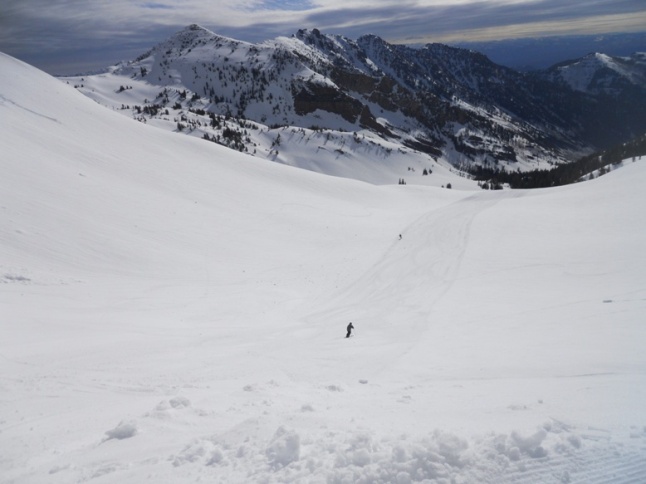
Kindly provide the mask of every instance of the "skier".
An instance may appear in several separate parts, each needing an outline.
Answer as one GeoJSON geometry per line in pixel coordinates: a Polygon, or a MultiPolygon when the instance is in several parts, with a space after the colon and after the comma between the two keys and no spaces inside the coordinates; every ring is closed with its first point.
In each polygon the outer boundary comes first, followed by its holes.
{"type": "Polygon", "coordinates": [[[346,338],[349,338],[351,335],[351,333],[354,328],[354,327],[351,321],[347,327],[347,333],[346,338]]]}

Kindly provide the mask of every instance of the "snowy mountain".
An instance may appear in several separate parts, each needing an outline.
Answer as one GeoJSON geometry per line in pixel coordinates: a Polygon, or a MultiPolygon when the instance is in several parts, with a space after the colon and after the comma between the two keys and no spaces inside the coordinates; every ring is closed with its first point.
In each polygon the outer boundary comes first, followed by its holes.
{"type": "Polygon", "coordinates": [[[535,38],[508,39],[491,41],[459,42],[454,45],[484,53],[488,57],[495,62],[518,70],[529,71],[546,69],[567,59],[577,59],[583,57],[592,52],[601,52],[616,57],[625,57],[644,50],[646,43],[646,32],[634,32],[597,35],[575,35],[571,33],[566,35],[535,38]]]}
{"type": "Polygon", "coordinates": [[[592,102],[586,105],[589,120],[588,133],[597,139],[599,144],[609,146],[616,144],[618,140],[627,141],[625,137],[627,132],[630,138],[635,138],[643,134],[646,121],[646,53],[637,53],[627,57],[614,57],[599,53],[593,53],[579,59],[558,64],[538,75],[544,79],[565,85],[574,90],[585,94],[592,102]]]}
{"type": "Polygon", "coordinates": [[[0,53],[0,335],[0,477],[6,483],[276,482],[313,483],[375,482],[544,483],[643,482],[646,475],[646,390],[645,315],[646,159],[627,160],[625,166],[592,181],[550,189],[489,192],[416,186],[381,186],[294,169],[189,136],[176,135],[112,112],[44,73],[0,53]],[[344,339],[347,322],[355,324],[355,337],[344,339]]]}
{"type": "Polygon", "coordinates": [[[599,53],[592,53],[580,59],[565,62],[555,65],[547,71],[554,80],[560,80],[569,85],[572,89],[594,95],[603,94],[618,96],[628,89],[646,91],[646,53],[637,53],[629,57],[613,57],[599,53]]]}
{"type": "MultiPolygon", "coordinates": [[[[544,76],[522,74],[490,62],[483,54],[432,43],[419,49],[389,44],[374,35],[353,40],[312,30],[300,30],[293,36],[253,45],[220,36],[193,24],[134,60],[111,68],[108,74],[64,79],[92,98],[137,119],[197,136],[258,156],[325,173],[353,177],[377,183],[392,183],[403,178],[414,183],[440,185],[449,182],[437,177],[422,178],[423,172],[470,170],[476,167],[525,171],[552,167],[599,147],[598,143],[619,142],[646,129],[644,116],[630,117],[607,128],[604,136],[599,136],[600,119],[609,119],[594,98],[544,76]],[[395,152],[410,154],[406,173],[399,164],[389,168],[389,155],[395,152]],[[376,171],[370,167],[375,156],[379,160],[376,171]],[[415,170],[414,180],[407,179],[409,168],[415,170]],[[327,151],[316,164],[323,146],[327,151]]],[[[633,105],[641,106],[646,100],[640,97],[633,105]]]]}

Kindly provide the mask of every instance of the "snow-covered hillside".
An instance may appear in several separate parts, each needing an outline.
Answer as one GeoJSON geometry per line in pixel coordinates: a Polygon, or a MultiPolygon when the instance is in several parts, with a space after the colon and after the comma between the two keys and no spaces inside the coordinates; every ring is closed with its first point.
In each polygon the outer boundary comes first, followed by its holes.
{"type": "Polygon", "coordinates": [[[593,181],[551,190],[486,192],[417,186],[381,186],[294,169],[187,136],[178,136],[110,112],[62,82],[0,53],[0,308],[0,481],[10,483],[139,482],[384,482],[528,483],[543,482],[643,482],[646,477],[646,325],[645,197],[646,160],[639,160],[593,181]],[[357,328],[353,338],[343,338],[349,321],[357,328]]]}
{"type": "Polygon", "coordinates": [[[206,139],[258,157],[322,173],[381,184],[406,183],[446,187],[457,171],[483,174],[498,171],[521,172],[550,169],[587,153],[628,141],[646,129],[643,57],[637,54],[630,58],[615,58],[601,54],[566,63],[551,70],[526,75],[495,64],[480,53],[433,43],[418,49],[389,43],[371,34],[355,40],[304,28],[289,36],[254,44],[223,37],[195,24],[181,30],[133,60],[110,67],[102,74],[61,78],[96,101],[127,116],[158,127],[206,139]]]}
{"type": "MultiPolygon", "coordinates": [[[[137,68],[151,69],[145,78],[141,78],[131,66],[111,67],[108,73],[61,79],[105,107],[149,125],[217,143],[259,158],[320,173],[383,185],[400,183],[462,189],[477,188],[477,182],[459,171],[444,159],[435,159],[427,154],[405,146],[396,140],[388,140],[367,129],[358,129],[338,115],[321,111],[304,116],[296,126],[280,125],[288,120],[283,116],[290,85],[280,85],[274,80],[262,97],[249,103],[243,119],[226,115],[229,106],[215,108],[212,102],[194,94],[212,88],[201,72],[192,83],[188,81],[194,75],[195,55],[214,56],[235,62],[226,55],[231,55],[231,42],[236,44],[239,58],[246,59],[250,51],[266,63],[277,47],[273,45],[262,51],[255,47],[230,40],[221,47],[210,45],[202,46],[202,51],[192,52],[172,71],[173,78],[163,79],[173,87],[162,87],[152,80],[158,74],[149,58],[137,68]],[[210,110],[223,110],[222,114],[213,114],[210,110]],[[336,126],[334,130],[317,126],[336,126]],[[186,91],[187,84],[196,91],[186,91]]],[[[249,94],[240,94],[246,89],[253,91],[255,84],[251,79],[240,79],[237,84],[229,78],[226,89],[218,85],[218,95],[229,100],[238,96],[251,98],[249,94]]],[[[167,45],[162,43],[157,49],[166,51],[167,45]]]]}
{"type": "MultiPolygon", "coordinates": [[[[408,142],[419,143],[414,136],[422,136],[419,123],[395,108],[395,113],[384,113],[384,109],[372,106],[383,115],[374,122],[382,127],[389,126],[398,134],[389,138],[342,115],[346,103],[339,101],[335,106],[298,112],[292,94],[301,83],[340,90],[333,81],[307,66],[329,69],[344,56],[360,47],[344,45],[349,40],[333,36],[334,46],[316,48],[305,43],[302,38],[280,38],[255,45],[223,37],[193,24],[180,31],[133,61],[113,66],[101,74],[60,78],[100,104],[141,122],[164,129],[212,141],[261,158],[321,173],[380,184],[412,184],[441,187],[474,188],[478,184],[455,168],[446,157],[431,156],[405,144],[408,142]]],[[[371,67],[350,56],[350,60],[342,60],[351,69],[355,69],[355,63],[368,73],[371,67]]],[[[535,149],[527,146],[527,154],[536,161],[529,163],[533,168],[551,165],[547,162],[538,163],[535,149]]],[[[483,133],[460,127],[460,138],[483,133]]],[[[509,119],[496,119],[508,127],[509,119]]],[[[460,159],[451,149],[447,156],[460,159]]],[[[498,143],[492,139],[487,141],[492,147],[498,143]]],[[[345,102],[359,102],[346,96],[345,102]]]]}
{"type": "Polygon", "coordinates": [[[621,92],[626,85],[630,85],[643,88],[646,84],[646,76],[644,70],[646,63],[646,53],[636,53],[629,57],[614,57],[599,53],[592,53],[580,59],[564,62],[555,66],[549,71],[553,78],[559,78],[575,90],[594,94],[603,93],[614,95],[621,92]]]}
{"type": "MultiPolygon", "coordinates": [[[[406,183],[433,186],[454,185],[452,172],[525,171],[548,169],[580,157],[584,153],[625,141],[645,129],[646,121],[637,114],[617,120],[611,114],[624,108],[616,98],[609,105],[571,90],[559,77],[525,75],[497,65],[476,52],[431,43],[419,49],[390,44],[371,34],[355,40],[301,28],[295,35],[254,44],[223,37],[197,25],[188,26],[134,59],[111,67],[101,74],[61,78],[91,98],[129,117],[166,129],[203,138],[249,154],[313,171],[382,184],[406,183]],[[599,118],[604,120],[606,136],[598,135],[599,118]]],[[[631,91],[629,108],[639,113],[644,97],[627,84],[618,92],[631,91]]]]}

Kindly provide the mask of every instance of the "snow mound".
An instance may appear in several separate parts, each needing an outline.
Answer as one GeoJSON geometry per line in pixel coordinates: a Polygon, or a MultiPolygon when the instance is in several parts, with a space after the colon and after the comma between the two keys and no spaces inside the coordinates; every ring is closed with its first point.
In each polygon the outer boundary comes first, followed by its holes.
{"type": "MultiPolygon", "coordinates": [[[[218,475],[224,476],[231,482],[242,482],[246,480],[293,483],[303,482],[356,483],[479,482],[569,482],[578,469],[587,468],[589,477],[604,475],[603,468],[608,462],[595,462],[601,447],[592,439],[585,446],[575,432],[548,423],[526,438],[514,430],[509,434],[489,434],[470,441],[451,433],[436,430],[425,436],[380,436],[369,431],[329,432],[314,439],[312,435],[305,437],[295,430],[280,426],[268,440],[263,452],[263,440],[248,436],[241,446],[227,444],[218,437],[197,440],[188,445],[177,455],[170,458],[174,466],[192,465],[204,468],[204,476],[208,475],[208,468],[217,468],[218,475]]],[[[638,475],[646,469],[645,463],[638,464],[639,451],[617,448],[616,465],[638,475]]]]}
{"type": "Polygon", "coordinates": [[[285,467],[299,460],[300,452],[300,436],[292,430],[288,430],[283,427],[279,427],[266,450],[266,455],[271,466],[275,468],[285,467]]]}
{"type": "Polygon", "coordinates": [[[122,421],[114,428],[105,432],[106,436],[106,440],[114,439],[118,440],[129,439],[137,434],[137,426],[136,422],[131,421],[127,422],[122,421]]]}

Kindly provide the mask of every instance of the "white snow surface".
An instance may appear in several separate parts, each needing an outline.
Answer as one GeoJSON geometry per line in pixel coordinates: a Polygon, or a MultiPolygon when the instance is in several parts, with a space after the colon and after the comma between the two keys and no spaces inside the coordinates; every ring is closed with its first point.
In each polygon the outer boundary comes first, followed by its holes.
{"type": "Polygon", "coordinates": [[[646,216],[646,160],[640,159],[593,181],[547,190],[486,192],[418,186],[377,186],[354,180],[327,176],[248,156],[189,136],[178,136],[109,111],[60,81],[0,53],[0,479],[1,483],[140,482],[447,483],[634,483],[646,481],[646,216]],[[349,321],[356,327],[353,338],[343,338],[349,321]]]}
{"type": "Polygon", "coordinates": [[[634,54],[630,57],[613,57],[600,53],[592,53],[577,61],[570,64],[559,67],[558,71],[563,80],[574,90],[585,92],[596,89],[612,80],[612,78],[601,79],[597,79],[597,87],[593,86],[593,82],[603,69],[607,71],[613,71],[619,76],[631,83],[638,86],[644,84],[643,74],[641,74],[639,69],[635,70],[634,62],[640,64],[644,61],[643,55],[639,53],[634,54]]]}
{"type": "MultiPolygon", "coordinates": [[[[459,171],[443,158],[435,160],[427,154],[408,148],[397,142],[385,140],[368,130],[362,130],[335,114],[318,111],[305,117],[301,121],[309,117],[309,125],[335,125],[344,130],[316,130],[291,126],[271,128],[266,125],[248,121],[249,128],[244,130],[249,141],[250,153],[259,158],[324,174],[365,181],[372,184],[396,184],[401,179],[410,184],[472,190],[479,187],[477,182],[459,171]],[[275,145],[277,139],[282,141],[275,145]],[[425,171],[431,175],[425,176],[425,171]]],[[[163,88],[143,80],[130,78],[130,69],[115,75],[113,67],[111,72],[89,76],[76,76],[61,79],[98,103],[128,117],[144,121],[149,125],[179,134],[201,138],[205,135],[214,136],[219,132],[209,127],[209,116],[192,113],[188,108],[179,110],[163,109],[161,115],[148,117],[136,113],[135,106],[142,106],[142,100],[154,100],[163,88]],[[186,129],[177,133],[177,122],[182,119],[188,120],[186,129]],[[120,86],[128,85],[127,90],[121,91],[120,86]],[[197,123],[191,127],[190,122],[197,123]]],[[[173,88],[168,88],[174,103],[178,92],[186,89],[179,81],[173,88]]],[[[193,73],[187,66],[177,77],[189,78],[193,73]]],[[[258,103],[258,108],[261,112],[267,109],[266,103],[258,103]]],[[[194,107],[209,107],[197,100],[194,107]]],[[[229,122],[230,127],[235,130],[241,129],[233,122],[229,122]]],[[[280,91],[274,86],[274,96],[278,97],[280,91]]],[[[537,168],[542,165],[538,162],[530,166],[537,168]]],[[[328,82],[321,77],[321,82],[328,82]]]]}

